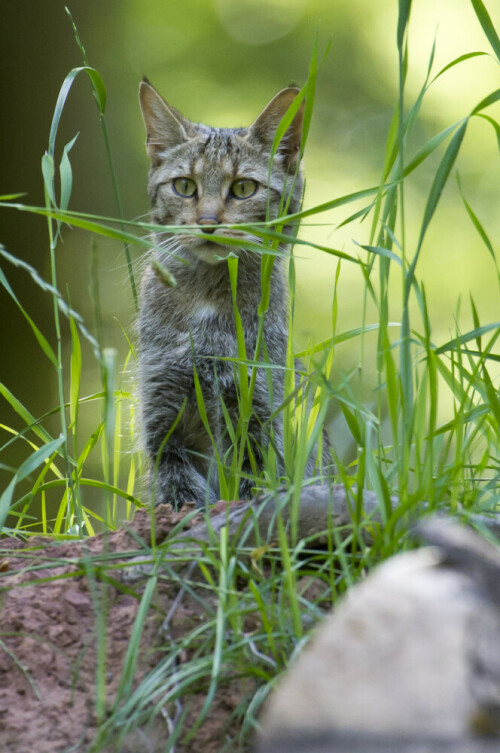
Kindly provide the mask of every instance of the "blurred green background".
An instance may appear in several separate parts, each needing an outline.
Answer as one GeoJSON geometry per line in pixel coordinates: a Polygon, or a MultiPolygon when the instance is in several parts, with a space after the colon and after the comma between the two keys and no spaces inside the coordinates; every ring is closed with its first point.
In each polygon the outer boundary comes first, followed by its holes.
{"type": "MultiPolygon", "coordinates": [[[[60,86],[69,70],[83,64],[64,5],[69,5],[92,66],[99,70],[109,93],[106,118],[126,218],[143,218],[148,210],[146,191],[148,163],[144,148],[144,130],[137,99],[138,85],[144,73],[169,101],[191,119],[219,126],[248,125],[277,90],[291,83],[304,83],[315,36],[318,31],[320,53],[332,42],[318,78],[315,110],[305,161],[307,180],[306,207],[377,184],[383,164],[385,138],[397,96],[397,0],[122,0],[42,0],[2,3],[0,28],[1,92],[0,143],[1,147],[0,194],[27,191],[26,204],[44,204],[40,160],[46,148],[51,119],[60,86]]],[[[498,320],[498,287],[493,264],[463,207],[453,175],[425,242],[416,276],[425,280],[436,344],[455,335],[458,300],[462,300],[459,319],[464,332],[471,324],[468,303],[469,291],[475,297],[482,323],[498,320]]],[[[92,307],[88,287],[91,250],[96,245],[103,310],[105,345],[128,351],[121,327],[133,338],[134,309],[121,245],[68,228],[58,249],[59,286],[92,327],[92,307]]],[[[490,49],[469,0],[414,0],[410,26],[407,98],[411,103],[423,83],[433,42],[437,36],[435,73],[459,54],[490,49]]],[[[79,132],[71,157],[75,177],[70,209],[113,216],[117,213],[98,117],[87,77],[81,76],[72,87],[58,137],[58,149],[79,132]]],[[[55,374],[16,307],[2,289],[0,293],[1,348],[0,379],[37,417],[57,404],[55,374]]],[[[421,116],[407,153],[411,156],[431,136],[464,116],[500,83],[498,64],[490,55],[464,62],[440,78],[425,97],[421,116]]],[[[465,194],[496,247],[500,234],[500,177],[494,131],[487,122],[473,119],[457,164],[465,194]]],[[[298,251],[296,336],[298,349],[330,335],[330,304],[337,261],[320,252],[298,251]]],[[[11,253],[31,263],[48,280],[50,275],[46,221],[3,208],[0,214],[0,240],[11,253]]],[[[334,227],[358,207],[353,205],[320,218],[332,224],[303,228],[302,236],[357,255],[355,243],[367,243],[370,223],[334,227]]],[[[54,342],[52,303],[23,272],[2,264],[14,290],[47,337],[54,342]]],[[[409,252],[414,251],[425,200],[440,158],[438,153],[417,170],[407,189],[407,240],[409,252]]],[[[358,266],[343,262],[339,288],[339,331],[360,326],[364,283],[358,266]]],[[[336,374],[339,380],[359,360],[359,345],[345,344],[337,348],[336,374]]],[[[89,394],[99,382],[98,365],[88,356],[84,362],[84,380],[89,394]]],[[[392,319],[399,322],[402,284],[395,278],[392,319]]],[[[20,420],[1,402],[0,422],[20,427],[20,420]]],[[[496,0],[487,3],[495,27],[500,29],[500,6],[496,0]]]]}

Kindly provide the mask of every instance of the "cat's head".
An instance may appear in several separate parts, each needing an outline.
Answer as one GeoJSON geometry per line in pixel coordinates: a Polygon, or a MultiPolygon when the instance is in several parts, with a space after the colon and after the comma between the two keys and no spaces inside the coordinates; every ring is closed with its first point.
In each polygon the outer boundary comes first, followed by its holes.
{"type": "MultiPolygon", "coordinates": [[[[140,85],[140,102],[147,132],[147,149],[151,162],[149,185],[153,222],[167,225],[202,225],[210,235],[217,229],[217,236],[250,237],[243,232],[216,227],[222,223],[232,224],[265,221],[269,203],[269,218],[279,216],[283,194],[293,188],[288,207],[288,213],[299,209],[302,187],[298,166],[304,105],[300,107],[280,143],[269,172],[270,155],[277,128],[299,90],[291,87],[280,91],[267,105],[249,128],[221,129],[191,122],[164,100],[146,79],[140,85]]],[[[165,242],[174,251],[188,251],[204,261],[215,262],[237,248],[186,235],[177,235],[174,240],[165,242]]]]}

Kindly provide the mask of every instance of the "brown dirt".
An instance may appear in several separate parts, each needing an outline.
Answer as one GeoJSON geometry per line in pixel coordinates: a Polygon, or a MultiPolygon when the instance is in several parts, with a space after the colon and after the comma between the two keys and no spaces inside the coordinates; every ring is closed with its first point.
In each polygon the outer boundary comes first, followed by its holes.
{"type": "MultiPolygon", "coordinates": [[[[98,750],[143,753],[164,753],[176,709],[165,709],[122,740],[114,730],[113,739],[96,745],[96,735],[103,727],[96,715],[96,674],[98,655],[96,615],[104,612],[99,604],[106,603],[107,621],[105,656],[105,697],[101,722],[109,716],[119,685],[132,630],[140,602],[133,592],[141,595],[145,584],[123,583],[123,570],[116,565],[127,560],[132,552],[141,554],[137,537],[150,540],[150,515],[139,510],[133,522],[115,532],[101,534],[85,540],[61,541],[37,537],[27,543],[10,539],[0,541],[0,749],[4,753],[56,753],[98,750]]],[[[236,741],[241,721],[237,707],[255,692],[255,688],[229,675],[219,686],[206,720],[187,744],[180,737],[174,748],[177,753],[219,753],[224,750],[238,750],[236,741]]],[[[159,629],[178,592],[178,586],[162,579],[159,584],[143,628],[139,662],[134,675],[134,687],[165,655],[165,638],[161,639],[159,629]]],[[[196,600],[182,597],[169,624],[169,638],[176,639],[206,618],[196,600]]],[[[156,513],[155,538],[160,542],[189,510],[175,513],[168,507],[162,507],[156,513]]],[[[206,685],[190,695],[181,708],[186,714],[183,731],[191,729],[206,699],[206,685]]],[[[178,667],[190,656],[180,653],[178,667]]]]}

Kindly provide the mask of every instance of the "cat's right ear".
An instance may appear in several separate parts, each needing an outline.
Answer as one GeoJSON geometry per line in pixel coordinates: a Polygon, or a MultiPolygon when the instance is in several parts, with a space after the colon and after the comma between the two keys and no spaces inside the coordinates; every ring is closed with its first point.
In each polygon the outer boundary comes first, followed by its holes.
{"type": "Polygon", "coordinates": [[[174,108],[167,104],[156,90],[145,78],[140,84],[139,97],[141,109],[147,132],[146,149],[153,165],[157,164],[161,159],[163,152],[187,140],[190,136],[191,124],[174,108]]]}

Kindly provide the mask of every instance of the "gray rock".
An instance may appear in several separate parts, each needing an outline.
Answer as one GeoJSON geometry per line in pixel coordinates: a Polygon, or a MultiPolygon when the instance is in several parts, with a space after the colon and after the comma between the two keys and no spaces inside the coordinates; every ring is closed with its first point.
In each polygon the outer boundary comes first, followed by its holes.
{"type": "Polygon", "coordinates": [[[333,613],[322,622],[311,641],[271,695],[263,716],[259,753],[344,751],[433,753],[439,751],[475,753],[500,750],[500,555],[497,549],[463,527],[447,520],[433,519],[421,526],[421,532],[433,546],[398,555],[379,566],[360,584],[352,588],[333,613]]]}

